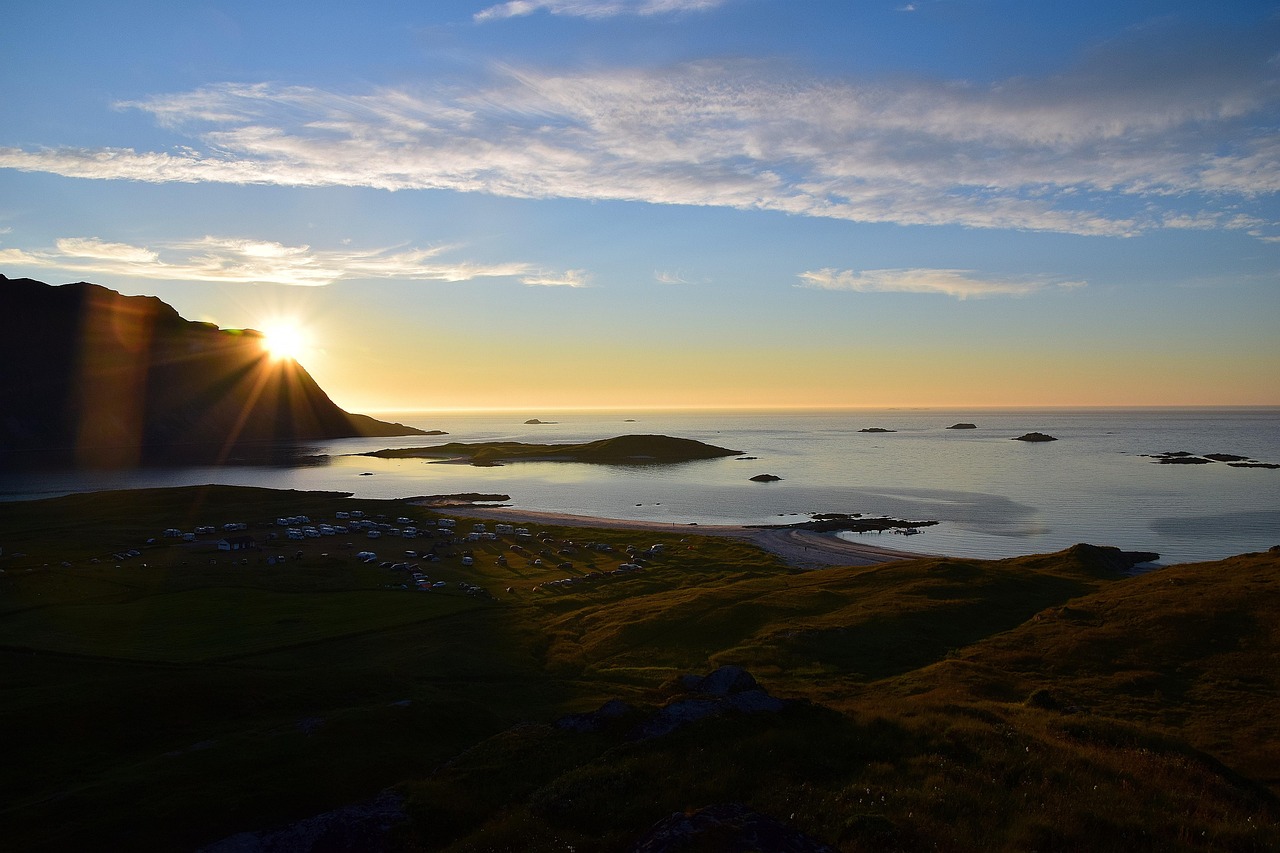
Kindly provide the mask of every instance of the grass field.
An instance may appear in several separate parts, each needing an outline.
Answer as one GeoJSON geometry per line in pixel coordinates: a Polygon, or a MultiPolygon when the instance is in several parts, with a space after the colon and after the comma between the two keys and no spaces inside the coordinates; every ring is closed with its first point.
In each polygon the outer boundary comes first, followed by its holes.
{"type": "Polygon", "coordinates": [[[281,515],[332,521],[341,510],[432,529],[443,511],[339,495],[211,486],[77,496],[0,506],[0,732],[5,760],[0,786],[0,835],[13,850],[194,849],[239,831],[267,828],[362,800],[392,786],[406,797],[408,820],[388,842],[402,850],[628,849],[657,819],[716,803],[741,802],[843,850],[1263,850],[1280,848],[1280,554],[1251,555],[1124,578],[1091,548],[999,561],[929,559],[801,573],[745,542],[673,533],[531,527],[534,536],[456,543],[437,563],[405,556],[435,542],[350,534],[295,541],[265,538],[281,515]],[[676,678],[725,664],[745,666],[773,696],[795,701],[777,714],[729,713],[700,720],[661,737],[636,739],[634,725],[678,695],[676,678]],[[629,702],[629,714],[592,734],[551,726],[564,713],[590,711],[612,698],[629,702]],[[261,547],[246,553],[216,549],[226,522],[245,522],[261,547]],[[635,548],[664,545],[638,573],[608,574],[635,548]],[[443,587],[426,592],[384,562],[410,562],[443,587]],[[190,544],[162,536],[163,529],[218,526],[190,544]],[[380,553],[378,564],[354,559],[364,548],[380,553]]]}

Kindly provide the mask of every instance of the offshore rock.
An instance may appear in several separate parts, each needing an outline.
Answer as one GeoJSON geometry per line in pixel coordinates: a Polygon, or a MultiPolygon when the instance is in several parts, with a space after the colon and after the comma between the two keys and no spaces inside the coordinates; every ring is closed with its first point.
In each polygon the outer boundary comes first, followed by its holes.
{"type": "Polygon", "coordinates": [[[1039,432],[1029,432],[1012,440],[1028,442],[1049,442],[1059,440],[1055,437],[1039,432]]]}

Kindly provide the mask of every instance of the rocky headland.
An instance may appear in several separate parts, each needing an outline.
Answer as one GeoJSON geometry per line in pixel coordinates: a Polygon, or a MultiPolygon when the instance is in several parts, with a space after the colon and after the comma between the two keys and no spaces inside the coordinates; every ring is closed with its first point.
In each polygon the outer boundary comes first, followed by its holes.
{"type": "Polygon", "coordinates": [[[420,430],[339,409],[302,366],[291,360],[273,360],[264,347],[264,335],[251,329],[226,329],[182,318],[173,308],[155,297],[130,296],[87,282],[55,286],[29,279],[10,279],[0,274],[0,365],[0,400],[5,401],[0,417],[0,467],[130,467],[138,465],[270,461],[296,454],[296,442],[339,438],[418,435],[420,430]]]}

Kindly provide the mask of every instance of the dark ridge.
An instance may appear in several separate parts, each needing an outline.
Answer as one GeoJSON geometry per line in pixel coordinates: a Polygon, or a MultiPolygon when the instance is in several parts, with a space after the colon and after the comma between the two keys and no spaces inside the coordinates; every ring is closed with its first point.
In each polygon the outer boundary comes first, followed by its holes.
{"type": "Polygon", "coordinates": [[[266,460],[295,453],[281,444],[334,438],[413,435],[421,430],[342,411],[296,361],[272,361],[262,346],[263,334],[253,330],[232,330],[183,319],[173,308],[155,297],[126,296],[87,281],[60,286],[0,275],[0,364],[0,397],[5,403],[0,418],[0,466],[128,467],[143,464],[266,460]]]}

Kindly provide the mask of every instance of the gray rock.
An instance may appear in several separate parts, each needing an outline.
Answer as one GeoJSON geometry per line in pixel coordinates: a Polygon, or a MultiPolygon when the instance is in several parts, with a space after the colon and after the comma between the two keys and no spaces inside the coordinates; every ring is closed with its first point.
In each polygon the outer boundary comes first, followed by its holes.
{"type": "Polygon", "coordinates": [[[555,721],[554,725],[562,730],[580,733],[589,733],[601,731],[609,722],[625,716],[634,710],[632,706],[620,700],[614,699],[607,702],[595,711],[583,713],[567,715],[555,721]]]}
{"type": "Polygon", "coordinates": [[[757,683],[753,676],[743,668],[732,665],[727,665],[719,668],[701,679],[694,689],[695,692],[717,696],[725,696],[757,688],[757,683]]]}

